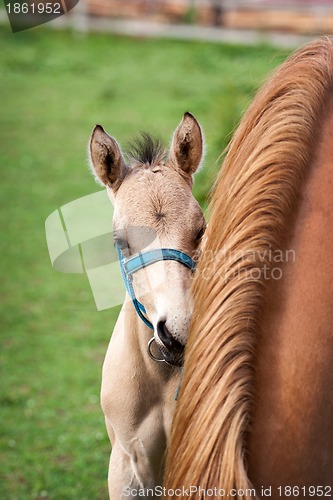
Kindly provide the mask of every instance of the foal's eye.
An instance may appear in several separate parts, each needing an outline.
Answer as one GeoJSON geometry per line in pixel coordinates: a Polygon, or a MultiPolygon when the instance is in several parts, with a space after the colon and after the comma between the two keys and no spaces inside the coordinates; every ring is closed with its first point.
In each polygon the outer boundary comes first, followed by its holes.
{"type": "Polygon", "coordinates": [[[115,238],[115,243],[119,248],[122,251],[124,251],[128,249],[129,247],[128,242],[126,240],[118,238],[115,238]]]}
{"type": "Polygon", "coordinates": [[[202,227],[198,232],[196,236],[196,239],[198,243],[201,241],[204,234],[206,228],[204,227],[202,227]]]}

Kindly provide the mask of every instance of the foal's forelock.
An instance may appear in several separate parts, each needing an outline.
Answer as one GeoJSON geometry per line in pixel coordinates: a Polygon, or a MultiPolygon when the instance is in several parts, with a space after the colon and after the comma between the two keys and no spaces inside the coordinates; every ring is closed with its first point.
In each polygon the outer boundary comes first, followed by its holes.
{"type": "Polygon", "coordinates": [[[154,136],[146,132],[142,132],[134,141],[130,142],[126,151],[126,155],[129,160],[133,162],[137,166],[147,166],[154,167],[165,160],[166,156],[166,150],[160,138],[154,136]]]}

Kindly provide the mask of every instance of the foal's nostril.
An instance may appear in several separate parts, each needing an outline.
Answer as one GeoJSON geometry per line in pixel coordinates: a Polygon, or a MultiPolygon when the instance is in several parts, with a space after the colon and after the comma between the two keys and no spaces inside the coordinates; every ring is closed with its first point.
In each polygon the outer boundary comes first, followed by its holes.
{"type": "Polygon", "coordinates": [[[181,351],[183,348],[182,344],[180,342],[173,338],[172,334],[171,334],[166,325],[166,321],[159,321],[157,325],[157,333],[159,338],[166,348],[173,350],[181,351]]]}
{"type": "Polygon", "coordinates": [[[173,339],[171,334],[168,329],[165,321],[159,321],[157,325],[157,330],[158,336],[165,346],[170,349],[172,348],[173,339]]]}

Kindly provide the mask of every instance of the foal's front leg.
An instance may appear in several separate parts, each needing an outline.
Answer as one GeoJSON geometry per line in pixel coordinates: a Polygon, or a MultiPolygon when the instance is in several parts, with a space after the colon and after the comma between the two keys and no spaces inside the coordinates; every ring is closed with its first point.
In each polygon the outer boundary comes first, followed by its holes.
{"type": "MultiPolygon", "coordinates": [[[[154,498],[152,492],[156,486],[161,485],[162,480],[163,466],[162,467],[163,457],[160,453],[153,452],[153,448],[156,448],[156,440],[153,438],[156,432],[152,432],[153,446],[147,447],[147,439],[144,441],[138,437],[134,437],[125,442],[117,438],[107,418],[106,423],[112,446],[112,451],[109,464],[108,482],[110,499],[115,500],[145,498],[143,492],[148,489],[152,490],[147,493],[147,498],[154,498]]],[[[161,445],[158,449],[164,449],[161,445]]],[[[152,426],[155,423],[151,422],[152,426]]]]}
{"type": "MultiPolygon", "coordinates": [[[[127,312],[124,306],[118,320],[111,339],[103,367],[101,399],[108,432],[112,446],[108,479],[110,500],[121,500],[125,498],[131,498],[131,490],[141,490],[142,499],[142,490],[162,484],[162,480],[166,442],[166,432],[165,401],[164,394],[168,385],[162,368],[148,357],[146,351],[147,331],[132,331],[135,320],[143,324],[137,317],[133,307],[127,312]],[[142,347],[136,344],[142,340],[142,347]],[[134,317],[130,316],[132,308],[134,317]]],[[[173,399],[171,395],[168,406],[168,414],[173,408],[173,399]]],[[[153,498],[151,493],[147,498],[153,498]]]]}

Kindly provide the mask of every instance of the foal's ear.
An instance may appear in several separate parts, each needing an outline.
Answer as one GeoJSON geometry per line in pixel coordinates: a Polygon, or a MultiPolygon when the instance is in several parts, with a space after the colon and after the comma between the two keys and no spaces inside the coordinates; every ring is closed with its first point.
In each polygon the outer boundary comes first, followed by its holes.
{"type": "Polygon", "coordinates": [[[102,126],[96,125],[92,133],[89,145],[90,161],[93,173],[97,179],[102,185],[110,187],[115,193],[117,191],[127,172],[127,167],[122,155],[117,141],[105,132],[102,126]]]}
{"type": "Polygon", "coordinates": [[[186,112],[183,117],[183,118],[174,133],[171,145],[170,154],[170,160],[186,173],[192,175],[198,168],[201,162],[203,154],[203,136],[201,128],[198,122],[190,112],[186,112]]]}

